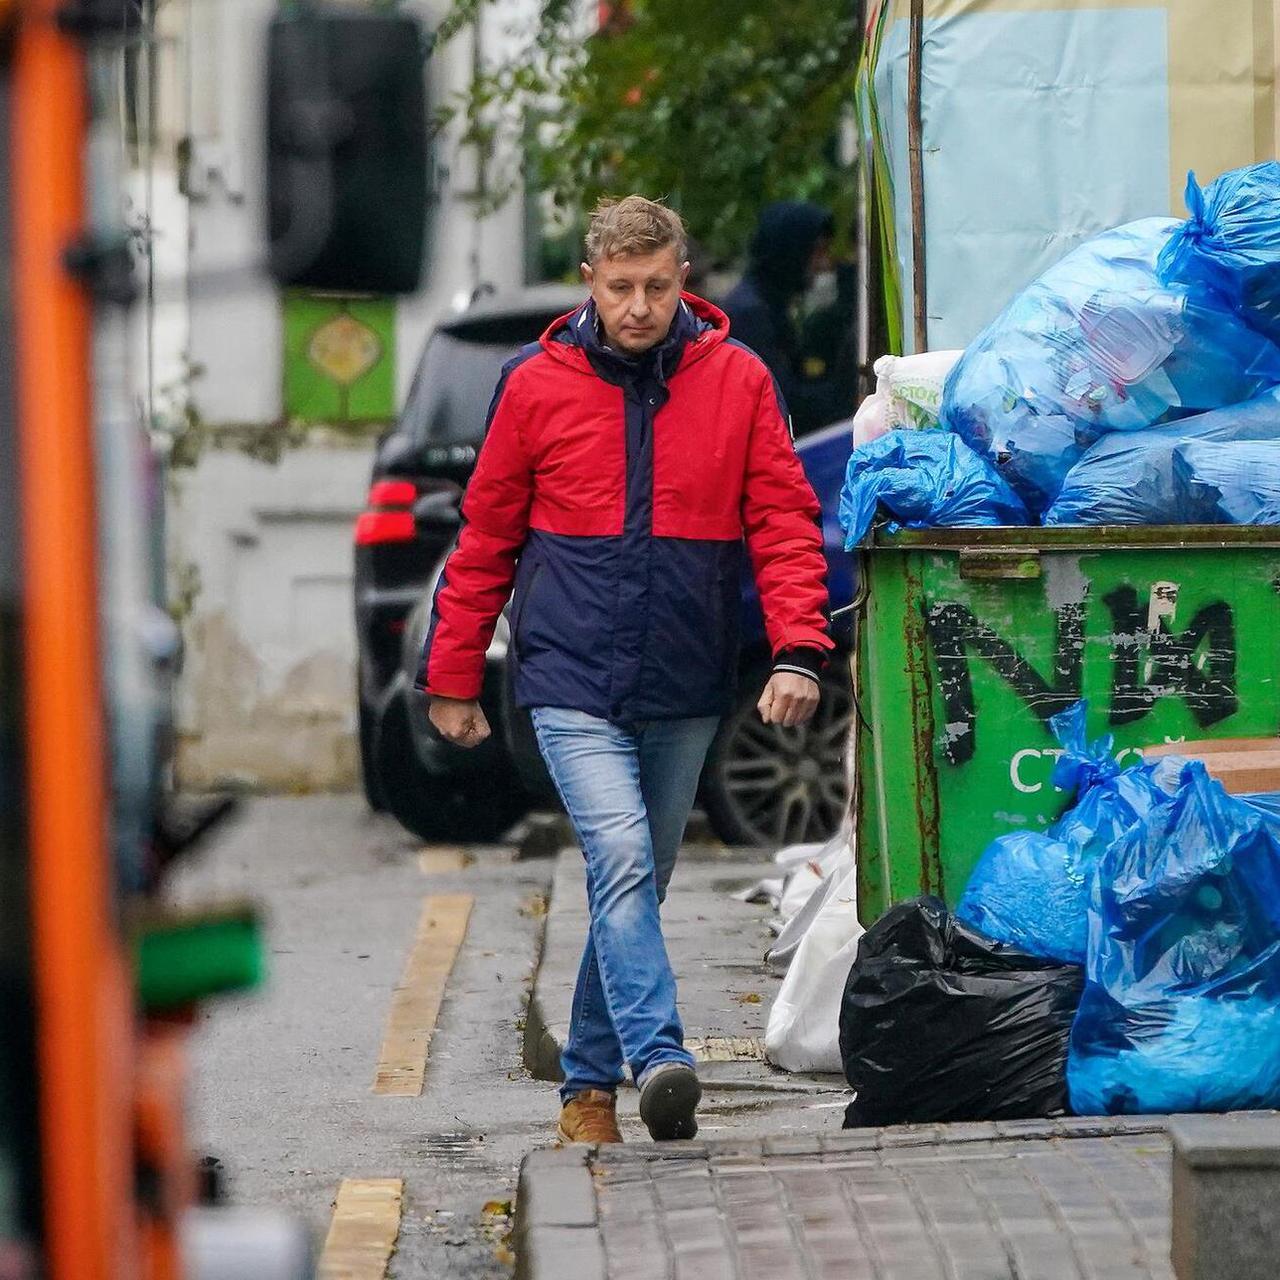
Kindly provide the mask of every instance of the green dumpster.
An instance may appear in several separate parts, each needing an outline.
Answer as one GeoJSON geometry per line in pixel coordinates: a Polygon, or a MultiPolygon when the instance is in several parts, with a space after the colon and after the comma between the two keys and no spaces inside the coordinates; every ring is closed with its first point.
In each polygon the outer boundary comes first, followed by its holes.
{"type": "Polygon", "coordinates": [[[1146,746],[1189,739],[1280,734],[1280,528],[1190,526],[936,530],[873,535],[860,551],[863,593],[853,670],[859,717],[855,780],[859,913],[867,925],[893,903],[928,891],[954,906],[976,861],[992,838],[1016,828],[1044,828],[1061,813],[1065,799],[1050,780],[1056,750],[1048,719],[1083,697],[1089,700],[1089,735],[1112,732],[1120,761],[1135,761],[1146,746]]]}

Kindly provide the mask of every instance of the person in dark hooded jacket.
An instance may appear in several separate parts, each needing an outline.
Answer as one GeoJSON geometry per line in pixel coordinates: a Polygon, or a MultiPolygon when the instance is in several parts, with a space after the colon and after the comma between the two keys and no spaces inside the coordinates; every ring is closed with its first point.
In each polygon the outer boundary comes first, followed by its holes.
{"type": "Polygon", "coordinates": [[[770,204],[762,210],[750,247],[747,271],[723,301],[733,337],[753,350],[771,370],[790,412],[794,433],[799,435],[838,419],[846,409],[840,390],[829,376],[812,376],[805,373],[806,353],[791,310],[828,264],[835,222],[831,213],[811,202],[783,201],[770,204]]]}

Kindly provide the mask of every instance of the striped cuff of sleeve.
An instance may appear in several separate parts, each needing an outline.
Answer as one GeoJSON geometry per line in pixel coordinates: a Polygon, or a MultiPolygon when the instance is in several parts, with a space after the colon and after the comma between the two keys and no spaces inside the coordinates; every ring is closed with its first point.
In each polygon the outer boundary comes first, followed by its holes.
{"type": "Polygon", "coordinates": [[[825,662],[825,656],[820,650],[813,648],[801,647],[781,650],[775,660],[773,668],[774,673],[784,672],[802,675],[818,681],[825,662]]]}

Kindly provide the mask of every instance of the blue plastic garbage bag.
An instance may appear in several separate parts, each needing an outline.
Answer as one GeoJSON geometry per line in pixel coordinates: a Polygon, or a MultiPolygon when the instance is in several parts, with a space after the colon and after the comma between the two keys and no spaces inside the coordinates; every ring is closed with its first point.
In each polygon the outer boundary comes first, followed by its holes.
{"type": "Polygon", "coordinates": [[[1276,823],[1280,823],[1280,793],[1273,792],[1245,796],[1240,798],[1263,813],[1265,817],[1276,823]]]}
{"type": "Polygon", "coordinates": [[[1216,290],[1251,324],[1276,341],[1280,341],[1280,163],[1270,161],[1227,172],[1202,190],[1192,172],[1188,177],[1185,200],[1191,217],[1175,231],[1160,254],[1157,266],[1161,280],[1216,290]]]}
{"type": "Polygon", "coordinates": [[[1037,956],[1082,966],[1086,957],[1087,909],[1092,878],[1103,852],[1134,823],[1145,818],[1156,804],[1167,801],[1181,764],[1160,760],[1122,770],[1113,757],[1114,741],[1110,734],[1087,744],[1085,726],[1086,704],[1081,702],[1052,718],[1049,725],[1063,750],[1053,772],[1054,785],[1076,797],[1066,813],[1046,831],[1022,830],[1003,835],[990,844],[972,873],[956,910],[957,917],[987,936],[1037,956]]]}
{"type": "Polygon", "coordinates": [[[901,527],[1026,525],[1030,521],[1025,507],[990,465],[949,432],[898,430],[853,448],[839,505],[839,520],[846,533],[846,550],[851,550],[868,532],[880,506],[901,527]]]}
{"type": "Polygon", "coordinates": [[[1245,401],[1280,382],[1280,347],[1249,326],[1220,294],[1176,283],[1165,286],[1156,275],[1156,258],[1180,223],[1167,219],[1147,219],[1114,229],[1080,246],[1025,289],[970,346],[947,379],[940,420],[993,462],[1034,514],[1052,505],[1068,471],[1094,442],[1107,432],[1138,429],[1245,401]]]}
{"type": "Polygon", "coordinates": [[[1100,859],[1090,903],[1086,990],[1072,1030],[1068,1072],[1071,1106],[1078,1115],[1272,1108],[1280,1105],[1280,831],[1259,807],[1228,795],[1198,761],[1183,761],[1176,795],[1117,840],[1100,859]]]}
{"type": "Polygon", "coordinates": [[[1239,441],[1280,441],[1280,390],[1273,389],[1248,402],[1138,432],[1109,433],[1089,447],[1065,476],[1060,492],[1043,517],[1044,525],[1157,524],[1221,523],[1230,519],[1218,506],[1218,493],[1188,486],[1186,475],[1175,477],[1174,456],[1182,445],[1203,443],[1213,455],[1221,445],[1239,441]]]}
{"type": "Polygon", "coordinates": [[[1203,522],[1249,525],[1280,524],[1280,440],[1267,441],[1211,443],[1191,442],[1180,445],[1173,453],[1173,479],[1187,509],[1198,509],[1204,511],[1203,522]]]}

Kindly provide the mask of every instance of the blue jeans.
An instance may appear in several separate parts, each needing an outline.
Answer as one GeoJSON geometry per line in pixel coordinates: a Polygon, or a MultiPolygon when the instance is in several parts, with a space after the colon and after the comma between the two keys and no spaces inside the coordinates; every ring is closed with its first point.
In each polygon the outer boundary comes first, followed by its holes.
{"type": "Polygon", "coordinates": [[[590,926],[573,997],[569,1035],[561,1060],[565,1081],[560,1094],[566,1099],[588,1088],[614,1091],[628,1065],[636,1082],[656,1064],[672,1061],[694,1064],[683,1044],[683,1032],[676,1006],[676,986],[661,932],[659,914],[697,788],[700,771],[718,725],[717,717],[648,722],[627,729],[575,710],[543,707],[531,711],[539,746],[585,855],[590,926]]]}

